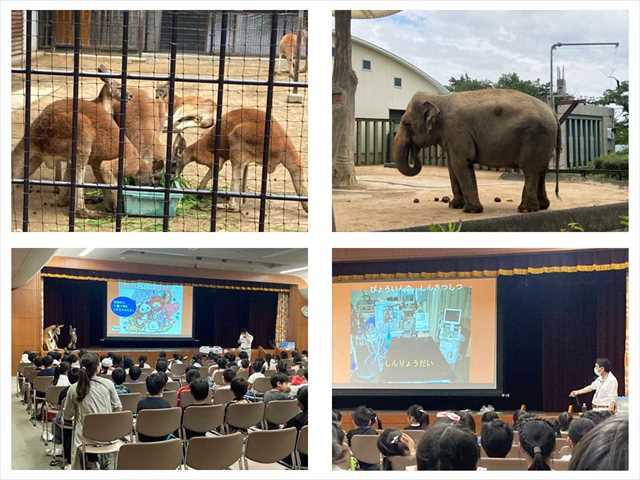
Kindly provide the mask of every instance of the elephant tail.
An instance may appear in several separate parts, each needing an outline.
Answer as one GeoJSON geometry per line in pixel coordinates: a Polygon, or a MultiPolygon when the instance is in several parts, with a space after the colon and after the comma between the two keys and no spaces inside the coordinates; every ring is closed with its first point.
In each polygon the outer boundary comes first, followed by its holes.
{"type": "Polygon", "coordinates": [[[559,122],[557,125],[557,133],[555,151],[555,171],[556,181],[555,192],[556,198],[560,199],[559,192],[559,174],[560,154],[562,145],[561,132],[561,128],[559,122]]]}

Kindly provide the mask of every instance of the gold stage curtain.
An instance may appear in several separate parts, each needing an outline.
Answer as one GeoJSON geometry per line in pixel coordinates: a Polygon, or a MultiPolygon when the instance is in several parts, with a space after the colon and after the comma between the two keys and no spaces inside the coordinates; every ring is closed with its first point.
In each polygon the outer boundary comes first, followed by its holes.
{"type": "Polygon", "coordinates": [[[277,311],[276,322],[276,330],[275,337],[276,347],[279,343],[287,340],[288,323],[289,297],[289,293],[280,292],[278,295],[277,311]]]}

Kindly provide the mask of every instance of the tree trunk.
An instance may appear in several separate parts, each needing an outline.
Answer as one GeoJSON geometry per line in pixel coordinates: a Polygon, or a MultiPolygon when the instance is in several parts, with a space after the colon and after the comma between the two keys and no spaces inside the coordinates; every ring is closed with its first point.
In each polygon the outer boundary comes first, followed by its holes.
{"type": "Polygon", "coordinates": [[[354,139],[355,109],[355,93],[358,80],[352,69],[351,11],[335,10],[335,55],[333,68],[332,91],[332,135],[333,140],[332,161],[332,178],[334,187],[343,187],[357,185],[355,170],[353,149],[354,139]]]}

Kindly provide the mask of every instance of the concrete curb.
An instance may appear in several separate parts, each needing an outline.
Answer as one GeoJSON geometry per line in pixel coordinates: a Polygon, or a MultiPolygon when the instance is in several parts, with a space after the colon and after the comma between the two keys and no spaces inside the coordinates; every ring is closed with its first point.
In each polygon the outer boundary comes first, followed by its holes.
{"type": "MultiPolygon", "coordinates": [[[[602,232],[618,230],[622,228],[620,221],[620,216],[628,216],[628,202],[606,205],[520,214],[503,217],[463,221],[461,231],[466,232],[533,232],[569,230],[568,223],[577,223],[587,232],[602,232]]],[[[429,228],[437,224],[411,227],[403,229],[385,230],[391,232],[430,232],[429,228]]],[[[441,224],[445,229],[448,224],[441,224]]]]}

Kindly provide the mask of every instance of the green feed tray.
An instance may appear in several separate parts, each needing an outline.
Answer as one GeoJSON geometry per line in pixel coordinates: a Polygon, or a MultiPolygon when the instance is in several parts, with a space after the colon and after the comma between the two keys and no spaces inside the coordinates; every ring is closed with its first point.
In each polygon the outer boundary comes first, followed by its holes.
{"type": "MultiPolygon", "coordinates": [[[[125,214],[131,216],[156,217],[163,217],[164,201],[164,192],[146,192],[124,191],[124,200],[125,214]]],[[[170,193],[170,200],[169,217],[175,217],[178,203],[182,198],[184,194],[174,193],[170,193]]]]}

